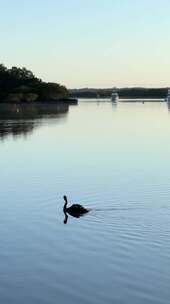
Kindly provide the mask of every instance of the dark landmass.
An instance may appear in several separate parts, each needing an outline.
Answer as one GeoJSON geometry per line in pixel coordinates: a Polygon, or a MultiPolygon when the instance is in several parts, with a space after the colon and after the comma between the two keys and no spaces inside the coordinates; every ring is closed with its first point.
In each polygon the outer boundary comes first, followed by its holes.
{"type": "Polygon", "coordinates": [[[55,83],[45,82],[40,79],[35,77],[33,73],[25,68],[12,67],[11,69],[7,69],[3,64],[0,64],[0,103],[4,102],[7,103],[29,103],[41,101],[48,102],[65,102],[68,104],[75,104],[77,100],[69,98],[69,93],[65,86],[55,83]]]}
{"type": "MultiPolygon", "coordinates": [[[[167,96],[168,88],[150,88],[134,87],[132,88],[117,88],[116,90],[120,98],[125,99],[123,98],[131,99],[140,98],[161,99],[166,97],[167,96]]],[[[82,89],[70,89],[69,91],[70,97],[79,98],[110,98],[113,90],[113,88],[100,89],[90,88],[86,88],[82,89]]]]}
{"type": "MultiPolygon", "coordinates": [[[[31,71],[24,68],[13,67],[9,69],[2,64],[0,64],[0,103],[4,102],[7,103],[19,103],[46,102],[64,102],[68,104],[77,104],[77,98],[110,98],[113,90],[113,88],[99,89],[92,88],[76,89],[69,90],[64,86],[57,83],[45,82],[35,76],[31,71]]],[[[150,88],[135,87],[131,88],[117,88],[116,90],[120,98],[132,99],[139,98],[147,98],[154,99],[165,98],[167,95],[168,88],[150,88]]]]}

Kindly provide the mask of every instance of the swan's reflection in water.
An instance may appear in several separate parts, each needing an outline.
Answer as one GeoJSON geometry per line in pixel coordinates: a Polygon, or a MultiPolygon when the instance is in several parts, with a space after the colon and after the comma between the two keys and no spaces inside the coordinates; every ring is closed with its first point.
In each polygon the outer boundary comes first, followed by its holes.
{"type": "Polygon", "coordinates": [[[68,217],[68,213],[63,211],[64,215],[64,219],[63,223],[66,224],[67,224],[68,220],[68,218],[72,216],[72,217],[77,218],[79,218],[86,215],[84,214],[69,214],[69,215],[68,217]]]}
{"type": "Polygon", "coordinates": [[[51,104],[37,102],[39,103],[33,104],[10,104],[0,103],[0,140],[4,140],[8,135],[12,135],[14,138],[22,135],[24,137],[32,133],[35,128],[41,125],[46,118],[61,119],[59,120],[66,118],[69,109],[69,105],[64,103],[49,103],[51,104]]]}

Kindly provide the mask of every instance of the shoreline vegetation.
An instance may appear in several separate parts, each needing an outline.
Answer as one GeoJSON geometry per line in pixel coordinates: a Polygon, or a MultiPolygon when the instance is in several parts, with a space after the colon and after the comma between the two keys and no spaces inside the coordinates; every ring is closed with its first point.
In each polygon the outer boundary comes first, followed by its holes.
{"type": "Polygon", "coordinates": [[[34,76],[34,75],[31,71],[26,69],[25,67],[21,68],[15,67],[15,66],[9,69],[1,63],[0,66],[0,103],[21,103],[48,102],[46,103],[62,102],[70,104],[76,104],[78,100],[74,98],[70,98],[69,93],[66,87],[57,83],[45,82],[38,78],[34,76]]]}
{"type": "MultiPolygon", "coordinates": [[[[162,99],[166,98],[168,92],[168,88],[149,88],[137,87],[134,87],[130,88],[115,88],[115,89],[118,94],[120,99],[141,99],[139,98],[148,99],[162,99]]],[[[81,89],[70,89],[69,92],[70,97],[75,98],[86,98],[91,99],[95,98],[95,99],[99,98],[103,98],[103,99],[107,98],[111,98],[111,95],[113,91],[113,88],[100,89],[92,88],[83,88],[81,89]]]]}
{"type": "MultiPolygon", "coordinates": [[[[41,102],[50,103],[63,102],[69,104],[78,104],[78,98],[86,98],[90,99],[95,98],[95,99],[99,98],[103,99],[110,98],[114,88],[98,89],[94,88],[72,89],[68,89],[63,85],[56,83],[49,82],[45,82],[38,78],[29,70],[24,67],[20,68],[14,66],[9,69],[4,65],[0,63],[0,103],[37,103],[41,102]]],[[[147,99],[163,99],[167,96],[168,88],[153,88],[133,87],[131,88],[115,88],[118,94],[120,99],[136,99],[140,98],[147,99]]]]}

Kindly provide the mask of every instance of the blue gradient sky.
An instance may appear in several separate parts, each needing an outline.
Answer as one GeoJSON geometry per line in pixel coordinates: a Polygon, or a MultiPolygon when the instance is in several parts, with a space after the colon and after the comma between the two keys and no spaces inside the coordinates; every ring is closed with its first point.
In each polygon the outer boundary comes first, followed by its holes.
{"type": "Polygon", "coordinates": [[[164,0],[61,0],[5,0],[0,0],[0,61],[9,67],[12,65],[25,66],[30,69],[38,76],[47,81],[52,81],[64,84],[69,88],[78,87],[142,86],[170,86],[170,0],[164,0]]]}

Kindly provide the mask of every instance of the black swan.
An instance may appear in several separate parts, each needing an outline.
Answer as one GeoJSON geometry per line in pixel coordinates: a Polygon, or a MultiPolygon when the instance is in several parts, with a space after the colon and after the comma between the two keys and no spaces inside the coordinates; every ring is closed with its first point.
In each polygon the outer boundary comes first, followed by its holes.
{"type": "Polygon", "coordinates": [[[64,195],[63,198],[65,202],[63,209],[63,210],[65,214],[67,213],[73,216],[78,218],[79,217],[90,211],[79,204],[74,204],[69,207],[67,207],[68,202],[67,198],[68,197],[64,195]]]}

